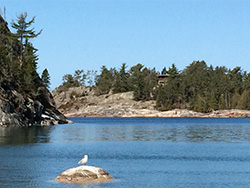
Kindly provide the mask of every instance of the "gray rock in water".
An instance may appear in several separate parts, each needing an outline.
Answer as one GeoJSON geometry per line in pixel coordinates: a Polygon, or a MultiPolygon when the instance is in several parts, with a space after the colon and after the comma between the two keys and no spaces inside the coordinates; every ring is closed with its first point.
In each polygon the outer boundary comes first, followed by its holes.
{"type": "Polygon", "coordinates": [[[59,175],[55,180],[59,182],[69,183],[86,184],[99,183],[103,183],[108,182],[114,179],[110,174],[101,168],[96,167],[92,166],[78,166],[80,167],[72,168],[66,170],[59,175]]]}

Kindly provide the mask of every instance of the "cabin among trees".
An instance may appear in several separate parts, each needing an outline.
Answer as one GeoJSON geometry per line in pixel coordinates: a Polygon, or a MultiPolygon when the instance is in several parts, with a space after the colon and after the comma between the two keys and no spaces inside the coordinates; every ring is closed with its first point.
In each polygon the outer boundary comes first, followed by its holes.
{"type": "Polygon", "coordinates": [[[167,80],[167,78],[170,76],[167,74],[161,74],[157,76],[158,78],[158,84],[165,84],[167,80]]]}
{"type": "MultiPolygon", "coordinates": [[[[138,64],[128,69],[124,62],[118,71],[114,68],[109,69],[105,66],[102,66],[100,73],[95,75],[95,82],[92,86],[99,95],[111,92],[116,93],[130,91],[134,91],[134,99],[143,101],[148,100],[156,100],[156,109],[161,110],[170,110],[175,108],[188,109],[200,112],[210,112],[214,110],[225,109],[241,109],[250,110],[250,73],[248,73],[237,66],[233,69],[229,69],[223,66],[216,66],[218,67],[209,66],[203,61],[194,61],[180,72],[173,63],[169,68],[163,68],[162,72],[158,72],[154,69],[156,68],[150,69],[141,64],[138,64]]],[[[79,76],[72,76],[71,82],[75,84],[75,82],[82,84],[79,76]]],[[[68,79],[64,79],[63,87],[64,86],[70,87],[70,83],[66,83],[68,79]]]]}

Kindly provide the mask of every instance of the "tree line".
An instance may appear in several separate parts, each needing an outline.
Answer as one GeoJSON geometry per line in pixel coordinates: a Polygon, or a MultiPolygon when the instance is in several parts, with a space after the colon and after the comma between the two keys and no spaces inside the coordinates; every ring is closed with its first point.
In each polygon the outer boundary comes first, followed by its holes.
{"type": "Polygon", "coordinates": [[[151,69],[146,67],[142,64],[138,64],[128,69],[128,68],[124,62],[119,69],[112,68],[108,69],[106,66],[102,66],[99,75],[96,71],[92,71],[92,75],[91,79],[88,77],[89,73],[85,75],[83,70],[77,70],[74,75],[67,74],[63,78],[63,84],[59,87],[68,87],[86,85],[85,81],[88,80],[96,90],[98,95],[106,94],[110,92],[115,93],[133,91],[135,100],[156,100],[156,108],[159,110],[170,110],[176,108],[193,110],[199,112],[209,112],[221,109],[241,109],[250,110],[250,74],[243,70],[238,66],[232,69],[229,69],[224,66],[219,66],[213,67],[212,65],[208,66],[205,61],[194,61],[182,71],[173,64],[167,68],[165,66],[161,72],[157,72],[155,68],[151,69]],[[163,76],[164,80],[159,83],[159,75],[163,76]]]}
{"type": "MultiPolygon", "coordinates": [[[[63,83],[60,88],[76,87],[86,85],[93,87],[98,95],[106,94],[111,92],[116,93],[133,91],[135,100],[156,100],[156,108],[160,110],[168,110],[176,108],[183,108],[201,112],[209,112],[220,109],[243,109],[250,110],[250,74],[243,70],[238,66],[230,70],[224,66],[209,66],[203,61],[194,61],[183,70],[179,70],[174,64],[167,68],[165,66],[161,72],[156,71],[155,68],[150,69],[139,63],[129,68],[124,62],[119,69],[112,68],[108,69],[106,66],[102,66],[99,74],[94,70],[76,70],[73,75],[67,74],[63,76],[63,83]],[[159,84],[159,75],[165,75],[165,80],[159,84]]],[[[32,93],[36,92],[41,83],[48,88],[50,84],[50,77],[47,69],[45,69],[40,77],[37,72],[38,55],[37,50],[32,43],[31,39],[38,37],[42,31],[36,32],[31,26],[35,20],[35,16],[31,20],[27,20],[27,13],[23,13],[17,16],[17,19],[12,21],[11,25],[15,32],[13,33],[9,30],[7,22],[0,16],[0,84],[1,88],[10,88],[22,93],[32,93]]]]}
{"type": "Polygon", "coordinates": [[[36,70],[37,70],[38,57],[37,53],[38,49],[35,48],[31,41],[33,39],[37,37],[41,34],[42,30],[35,32],[34,28],[30,28],[35,21],[35,16],[31,20],[27,20],[27,13],[22,13],[18,15],[16,20],[12,20],[11,26],[15,31],[13,34],[8,27],[8,23],[0,16],[0,83],[2,88],[14,89],[21,93],[31,93],[36,91],[38,86],[43,85],[48,88],[50,84],[50,77],[47,69],[44,70],[41,78],[38,74],[36,70]]]}

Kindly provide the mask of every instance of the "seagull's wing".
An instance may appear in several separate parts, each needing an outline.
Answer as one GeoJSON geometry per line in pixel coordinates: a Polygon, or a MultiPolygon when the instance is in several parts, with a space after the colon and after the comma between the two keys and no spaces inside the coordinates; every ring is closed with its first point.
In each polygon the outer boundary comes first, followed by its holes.
{"type": "Polygon", "coordinates": [[[78,163],[78,164],[82,164],[82,160],[81,159],[78,163]]]}

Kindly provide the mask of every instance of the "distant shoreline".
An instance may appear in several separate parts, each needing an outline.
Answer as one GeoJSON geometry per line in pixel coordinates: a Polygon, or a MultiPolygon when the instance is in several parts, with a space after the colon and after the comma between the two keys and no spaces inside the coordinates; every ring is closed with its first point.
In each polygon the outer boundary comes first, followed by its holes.
{"type": "Polygon", "coordinates": [[[133,92],[127,92],[121,93],[100,95],[98,96],[92,91],[90,91],[88,87],[83,86],[81,87],[69,88],[68,90],[59,92],[58,90],[53,91],[53,95],[56,105],[61,112],[67,117],[125,117],[123,118],[130,117],[172,117],[176,118],[181,117],[206,118],[223,118],[250,117],[250,111],[248,110],[230,109],[232,110],[218,110],[207,113],[196,112],[186,109],[175,109],[167,111],[160,111],[155,109],[156,104],[156,100],[142,101],[135,101],[134,99],[133,92]]]}
{"type": "Polygon", "coordinates": [[[249,118],[250,116],[250,111],[246,110],[240,110],[236,109],[228,110],[218,110],[213,112],[207,113],[201,113],[192,111],[185,109],[175,109],[173,110],[160,112],[160,111],[154,113],[149,110],[148,114],[145,110],[143,111],[138,110],[137,114],[133,114],[127,115],[129,114],[111,115],[100,114],[84,113],[80,113],[82,112],[76,113],[77,112],[64,114],[67,117],[109,117],[130,118],[141,118],[145,117],[146,118],[150,117],[155,118],[206,118],[249,118]]]}

